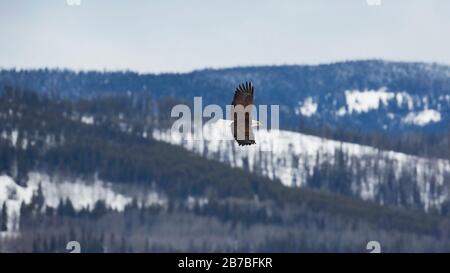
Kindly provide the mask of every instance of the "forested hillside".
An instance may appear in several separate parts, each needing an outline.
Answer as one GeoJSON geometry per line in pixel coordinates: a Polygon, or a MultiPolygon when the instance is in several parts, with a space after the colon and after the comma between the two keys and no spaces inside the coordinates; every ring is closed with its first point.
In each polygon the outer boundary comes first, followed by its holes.
{"type": "Polygon", "coordinates": [[[163,129],[167,120],[156,114],[155,107],[170,103],[170,99],[146,100],[132,95],[105,97],[87,100],[65,100],[5,86],[0,99],[0,202],[2,209],[0,216],[0,251],[64,252],[67,241],[77,240],[82,244],[82,251],[223,251],[342,251],[365,252],[366,242],[375,239],[381,242],[385,251],[449,251],[449,220],[444,214],[425,213],[420,209],[403,209],[387,205],[383,206],[332,192],[324,192],[308,187],[292,188],[284,186],[277,178],[270,179],[244,169],[231,167],[214,160],[208,160],[182,148],[153,139],[153,130],[163,129]],[[92,199],[85,203],[86,195],[72,193],[80,192],[92,192],[92,199]],[[141,193],[147,191],[155,201],[149,202],[149,197],[142,198],[141,193]],[[78,189],[66,194],[71,187],[78,189]]]}
{"type": "Polygon", "coordinates": [[[191,104],[194,96],[202,96],[204,104],[217,104],[223,107],[231,102],[232,92],[237,85],[244,81],[253,81],[256,89],[255,104],[271,105],[276,104],[280,105],[281,128],[302,132],[328,138],[378,147],[416,155],[445,158],[449,158],[450,136],[449,130],[450,104],[450,67],[436,64],[391,62],[376,60],[354,61],[313,66],[279,66],[245,67],[212,70],[210,69],[181,74],[143,74],[127,71],[111,72],[56,70],[43,69],[37,70],[0,70],[0,86],[7,85],[31,90],[56,97],[73,99],[130,94],[144,96],[153,100],[166,99],[191,104]]]}

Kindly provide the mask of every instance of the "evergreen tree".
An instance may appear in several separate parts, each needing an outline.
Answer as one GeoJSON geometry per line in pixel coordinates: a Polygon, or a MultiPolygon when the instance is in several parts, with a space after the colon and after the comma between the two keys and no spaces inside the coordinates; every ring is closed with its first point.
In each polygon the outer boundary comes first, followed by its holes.
{"type": "Polygon", "coordinates": [[[31,201],[31,204],[33,208],[34,209],[38,212],[41,212],[43,207],[45,203],[45,199],[41,183],[40,184],[39,182],[37,191],[33,194],[31,201]]]}
{"type": "Polygon", "coordinates": [[[0,231],[7,231],[7,220],[8,222],[7,207],[6,202],[4,202],[2,208],[0,216],[0,231]]]}

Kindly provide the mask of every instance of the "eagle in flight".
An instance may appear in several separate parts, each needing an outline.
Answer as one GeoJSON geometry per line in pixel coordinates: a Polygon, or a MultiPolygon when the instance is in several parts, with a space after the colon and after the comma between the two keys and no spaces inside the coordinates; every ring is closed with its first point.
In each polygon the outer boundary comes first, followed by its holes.
{"type": "Polygon", "coordinates": [[[252,113],[254,93],[254,88],[251,82],[246,82],[245,84],[241,84],[236,88],[232,103],[232,120],[231,127],[233,136],[237,143],[241,146],[252,145],[256,143],[252,128],[252,127],[256,127],[261,124],[257,121],[251,119],[252,113]]]}

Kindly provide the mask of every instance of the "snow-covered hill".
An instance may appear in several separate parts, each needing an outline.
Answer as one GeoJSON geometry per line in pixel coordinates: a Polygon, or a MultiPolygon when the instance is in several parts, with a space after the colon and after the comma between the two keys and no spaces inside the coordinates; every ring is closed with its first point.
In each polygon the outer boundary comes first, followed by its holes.
{"type": "Polygon", "coordinates": [[[90,181],[62,176],[52,176],[39,172],[31,172],[28,176],[27,184],[25,187],[17,184],[11,177],[4,175],[0,175],[0,209],[6,204],[7,211],[7,231],[0,234],[3,236],[12,236],[17,235],[19,230],[20,209],[22,202],[28,205],[37,193],[40,186],[44,199],[45,205],[52,208],[57,208],[61,201],[65,202],[69,199],[76,211],[83,209],[93,209],[97,202],[102,201],[109,208],[119,211],[123,211],[125,206],[136,200],[138,205],[148,206],[155,205],[164,205],[166,202],[166,198],[157,192],[149,190],[132,190],[129,186],[126,190],[112,184],[96,179],[90,181]]]}
{"type": "Polygon", "coordinates": [[[340,123],[350,123],[359,122],[362,128],[364,123],[384,130],[396,131],[405,128],[419,128],[431,125],[438,125],[441,123],[448,112],[448,106],[450,102],[450,94],[441,94],[437,96],[432,94],[411,94],[405,91],[395,91],[391,90],[386,87],[382,87],[377,89],[365,89],[361,90],[357,89],[347,90],[340,92],[311,96],[299,101],[295,113],[303,118],[305,122],[320,121],[334,121],[340,123]]]}
{"type": "Polygon", "coordinates": [[[177,134],[173,134],[168,130],[155,130],[152,136],[156,139],[182,146],[208,158],[215,159],[235,167],[242,167],[271,178],[278,178],[284,184],[288,186],[308,186],[347,194],[359,197],[365,200],[372,200],[382,204],[390,204],[411,207],[419,207],[426,210],[438,209],[449,200],[450,182],[450,164],[449,160],[423,158],[396,152],[379,150],[373,147],[324,139],[317,137],[289,131],[274,131],[260,130],[255,134],[257,145],[249,147],[240,147],[230,140],[220,140],[229,130],[219,123],[203,127],[204,140],[189,140],[189,135],[186,139],[177,134]]]}

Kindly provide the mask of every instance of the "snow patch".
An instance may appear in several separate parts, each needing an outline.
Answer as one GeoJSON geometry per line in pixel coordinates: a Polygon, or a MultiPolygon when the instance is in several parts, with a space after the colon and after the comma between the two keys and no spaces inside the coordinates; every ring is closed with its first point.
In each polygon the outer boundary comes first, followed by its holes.
{"type": "Polygon", "coordinates": [[[347,111],[346,111],[345,107],[341,107],[336,113],[337,116],[342,116],[346,115],[347,111]]]}
{"type": "Polygon", "coordinates": [[[387,105],[389,100],[393,99],[396,93],[388,92],[386,88],[381,88],[377,90],[366,90],[362,91],[356,90],[349,90],[345,91],[345,97],[348,110],[348,113],[351,114],[354,112],[359,113],[365,113],[379,108],[381,104],[387,105]]]}
{"type": "Polygon", "coordinates": [[[408,124],[412,124],[420,126],[424,126],[430,123],[435,123],[441,121],[441,113],[435,110],[429,109],[427,109],[420,112],[413,112],[409,113],[406,117],[403,118],[403,122],[408,124]]]}
{"type": "Polygon", "coordinates": [[[17,185],[11,177],[4,175],[0,176],[0,208],[6,203],[8,220],[7,227],[8,231],[1,236],[16,236],[19,230],[20,209],[22,202],[28,205],[31,201],[33,194],[37,192],[39,185],[41,186],[46,206],[55,208],[59,205],[60,201],[70,200],[75,210],[88,209],[93,209],[95,205],[98,201],[104,201],[107,207],[119,211],[123,211],[127,205],[131,203],[135,197],[138,204],[144,206],[163,205],[168,201],[155,191],[131,193],[121,193],[114,189],[112,184],[98,179],[89,182],[79,179],[73,179],[61,177],[52,177],[39,172],[30,172],[28,175],[27,187],[17,185]]]}
{"type": "Polygon", "coordinates": [[[313,115],[317,112],[318,104],[314,102],[314,100],[310,97],[309,97],[305,99],[303,103],[300,107],[299,110],[302,115],[307,117],[311,117],[313,115]]]}
{"type": "Polygon", "coordinates": [[[18,130],[13,130],[11,134],[11,140],[14,147],[16,147],[18,138],[18,130]]]}
{"type": "Polygon", "coordinates": [[[16,184],[11,177],[4,175],[0,175],[0,210],[5,204],[7,209],[7,224],[6,222],[7,231],[0,232],[0,237],[17,237],[19,229],[20,209],[22,202],[29,203],[31,200],[33,194],[33,190],[16,184]]]}
{"type": "Polygon", "coordinates": [[[94,124],[94,117],[92,116],[82,116],[81,118],[81,122],[85,124],[90,125],[94,124]]]}
{"type": "Polygon", "coordinates": [[[41,184],[46,205],[54,208],[58,206],[61,200],[70,200],[72,203],[75,210],[80,210],[84,208],[93,208],[98,201],[104,201],[108,207],[119,211],[123,210],[125,206],[131,202],[133,198],[114,192],[109,184],[97,179],[90,183],[79,179],[72,180],[61,178],[56,181],[47,175],[35,172],[29,174],[28,188],[37,189],[40,183],[41,184]]]}
{"type": "Polygon", "coordinates": [[[410,111],[414,109],[414,101],[412,97],[412,96],[405,92],[398,92],[400,93],[396,93],[396,97],[397,105],[398,107],[402,107],[405,103],[410,111]]]}

